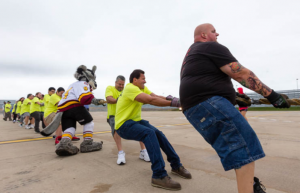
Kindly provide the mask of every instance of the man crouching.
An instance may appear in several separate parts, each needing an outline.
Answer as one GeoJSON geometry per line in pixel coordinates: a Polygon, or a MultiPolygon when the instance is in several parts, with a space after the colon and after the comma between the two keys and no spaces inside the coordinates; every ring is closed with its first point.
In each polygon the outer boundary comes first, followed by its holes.
{"type": "Polygon", "coordinates": [[[93,118],[83,105],[91,104],[100,105],[100,104],[104,105],[105,101],[101,99],[96,99],[91,91],[97,88],[95,71],[97,66],[93,66],[92,70],[87,69],[84,65],[78,66],[78,68],[74,76],[78,81],[70,85],[67,90],[63,93],[62,98],[58,105],[58,113],[62,113],[61,123],[63,132],[62,139],[56,147],[56,154],[60,156],[73,155],[78,153],[79,149],[71,143],[71,139],[75,134],[76,126],[76,122],[79,122],[79,124],[83,125],[83,136],[84,140],[80,146],[80,150],[82,153],[96,151],[102,149],[103,142],[93,142],[93,131],[94,127],[93,118]]]}
{"type": "Polygon", "coordinates": [[[127,84],[119,98],[117,104],[115,119],[115,129],[119,136],[125,139],[130,140],[142,141],[146,147],[152,164],[151,168],[153,172],[151,184],[152,186],[171,190],[181,190],[181,185],[169,177],[165,168],[165,164],[160,149],[162,149],[167,156],[167,159],[170,163],[172,169],[172,173],[186,179],[191,179],[192,177],[189,171],[186,170],[182,165],[179,157],[165,135],[159,130],[153,126],[148,121],[141,119],[141,110],[143,104],[149,104],[157,106],[165,106],[180,107],[179,99],[171,96],[165,97],[156,95],[143,85],[146,83],[144,71],[140,70],[134,70],[130,76],[130,83],[127,84]]]}

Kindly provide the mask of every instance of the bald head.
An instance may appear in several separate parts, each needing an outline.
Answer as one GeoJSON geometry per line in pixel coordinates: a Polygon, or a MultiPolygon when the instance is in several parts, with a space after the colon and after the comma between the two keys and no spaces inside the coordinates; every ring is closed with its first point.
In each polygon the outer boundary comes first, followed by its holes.
{"type": "Polygon", "coordinates": [[[219,35],[216,31],[213,25],[208,23],[206,23],[197,26],[194,32],[194,42],[198,42],[198,41],[202,42],[217,41],[217,36],[219,35]]]}

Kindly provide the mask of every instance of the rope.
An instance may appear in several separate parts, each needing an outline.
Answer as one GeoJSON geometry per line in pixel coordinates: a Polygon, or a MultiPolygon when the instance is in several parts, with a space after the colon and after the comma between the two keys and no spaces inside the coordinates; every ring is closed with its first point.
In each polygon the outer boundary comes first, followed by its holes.
{"type": "MultiPolygon", "coordinates": [[[[289,103],[291,105],[300,105],[300,99],[286,99],[289,103]]],[[[262,104],[271,104],[267,99],[263,98],[261,99],[259,99],[259,103],[262,104]]]]}

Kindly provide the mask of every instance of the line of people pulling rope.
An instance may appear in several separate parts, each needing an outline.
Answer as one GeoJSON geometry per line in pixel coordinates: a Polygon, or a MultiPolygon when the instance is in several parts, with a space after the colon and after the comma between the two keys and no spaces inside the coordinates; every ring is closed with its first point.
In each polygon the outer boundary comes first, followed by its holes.
{"type": "MultiPolygon", "coordinates": [[[[248,122],[234,106],[236,102],[245,107],[252,105],[246,95],[242,94],[236,95],[231,79],[235,80],[243,86],[260,94],[276,108],[289,108],[290,104],[285,96],[277,93],[266,85],[250,70],[242,65],[231,53],[228,48],[217,42],[218,34],[212,24],[201,24],[194,30],[194,42],[189,48],[184,58],[180,73],[180,85],[179,89],[180,99],[170,95],[166,97],[156,95],[145,86],[146,81],[145,72],[139,69],[134,70],[129,77],[129,82],[124,88],[125,80],[124,76],[118,76],[114,86],[107,87],[105,96],[108,104],[108,112],[107,121],[111,127],[113,136],[119,151],[117,164],[126,164],[125,153],[122,148],[121,139],[140,141],[141,151],[140,158],[151,162],[152,175],[151,186],[172,190],[181,190],[181,184],[171,178],[165,169],[165,163],[160,149],[165,153],[172,169],[171,173],[186,179],[191,179],[192,175],[182,164],[179,156],[163,133],[141,117],[141,110],[143,103],[158,106],[182,107],[183,114],[191,124],[212,147],[218,155],[225,171],[234,169],[236,174],[238,193],[265,193],[266,190],[257,177],[254,177],[255,161],[266,156],[256,134],[248,122]]],[[[93,104],[102,106],[107,102],[103,99],[96,99],[91,92],[97,88],[95,71],[96,65],[91,70],[82,65],[77,68],[75,75],[77,81],[70,85],[67,90],[60,95],[61,100],[57,101],[57,112],[52,114],[48,121],[49,125],[40,132],[43,136],[50,136],[61,125],[63,133],[60,141],[56,146],[56,154],[60,156],[76,155],[79,151],[83,153],[101,150],[104,142],[93,142],[93,133],[94,127],[93,118],[83,105],[93,104]],[[75,135],[76,127],[76,121],[83,126],[83,141],[79,148],[72,144],[72,140],[75,135]]],[[[39,102],[33,102],[40,106],[44,103],[39,102]]],[[[23,105],[28,103],[24,99],[23,105]]],[[[39,98],[38,92],[35,98],[39,98]]]]}
{"type": "MultiPolygon", "coordinates": [[[[40,133],[40,123],[42,123],[42,128],[45,128],[52,120],[57,110],[57,104],[61,99],[62,95],[65,91],[64,88],[60,87],[56,90],[53,86],[48,89],[48,94],[44,95],[38,92],[34,95],[32,94],[28,94],[26,100],[23,96],[18,100],[16,102],[13,107],[12,111],[13,119],[13,123],[19,123],[19,127],[25,127],[25,129],[34,129],[35,133],[40,133]]],[[[62,131],[61,127],[58,127],[54,136],[55,140],[55,144],[58,144],[59,140],[61,139],[62,131]]],[[[75,136],[74,136],[72,140],[77,141],[81,139],[75,136]]],[[[7,117],[11,117],[8,114],[7,117]]]]}

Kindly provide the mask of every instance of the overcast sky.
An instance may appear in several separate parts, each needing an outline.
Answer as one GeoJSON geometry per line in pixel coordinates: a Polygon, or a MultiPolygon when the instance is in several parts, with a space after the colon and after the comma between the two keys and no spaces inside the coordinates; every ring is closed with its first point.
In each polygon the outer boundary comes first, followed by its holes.
{"type": "MultiPolygon", "coordinates": [[[[112,1],[96,0],[69,1],[65,0],[37,1],[30,0],[22,1],[0,0],[0,99],[17,99],[30,93],[35,93],[39,91],[45,94],[50,86],[67,88],[70,84],[76,81],[73,75],[79,65],[84,64],[90,69],[95,64],[98,68],[96,72],[98,87],[94,92],[96,98],[104,98],[106,86],[113,85],[117,75],[125,75],[127,84],[131,72],[135,69],[143,69],[145,73],[148,88],[153,92],[160,95],[179,95],[180,70],[182,62],[188,48],[193,42],[193,32],[196,26],[203,23],[212,23],[220,35],[217,41],[227,47],[242,65],[250,69],[267,85],[275,90],[296,89],[296,78],[300,78],[300,10],[300,2],[295,0],[282,2],[278,0],[266,1],[229,1],[217,0],[211,1],[193,0],[175,1],[161,0],[144,1],[116,0],[112,1]]],[[[233,82],[234,88],[239,83],[233,82]]]]}

